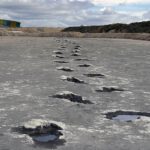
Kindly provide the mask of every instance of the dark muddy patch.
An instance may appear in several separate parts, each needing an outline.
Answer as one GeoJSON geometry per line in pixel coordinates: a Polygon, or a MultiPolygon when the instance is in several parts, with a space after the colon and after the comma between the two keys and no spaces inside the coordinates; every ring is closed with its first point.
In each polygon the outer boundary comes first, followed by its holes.
{"type": "Polygon", "coordinates": [[[80,52],[80,50],[72,50],[72,53],[76,53],[80,52]]]}
{"type": "Polygon", "coordinates": [[[61,76],[61,79],[64,80],[71,82],[82,84],[86,84],[85,83],[84,81],[79,79],[72,76],[63,76],[65,75],[61,76]]]}
{"type": "Polygon", "coordinates": [[[1,138],[3,136],[5,135],[2,133],[0,133],[1,138]]]}
{"type": "Polygon", "coordinates": [[[64,49],[62,48],[58,48],[58,51],[64,51],[64,49]]]}
{"type": "Polygon", "coordinates": [[[70,63],[66,61],[54,60],[54,62],[59,63],[70,63]]]}
{"type": "Polygon", "coordinates": [[[66,57],[62,56],[57,55],[54,57],[62,59],[66,57]]]}
{"type": "Polygon", "coordinates": [[[107,119],[109,119],[117,121],[128,122],[132,122],[136,120],[141,118],[142,117],[150,117],[150,113],[144,112],[139,112],[125,111],[118,111],[114,112],[109,112],[105,114],[107,119]]]}
{"type": "Polygon", "coordinates": [[[50,96],[50,97],[62,99],[66,99],[72,102],[80,103],[87,104],[94,104],[92,102],[88,100],[84,100],[82,97],[82,96],[75,94],[69,91],[65,91],[58,93],[52,96],[50,96]]]}
{"type": "Polygon", "coordinates": [[[74,49],[78,49],[82,48],[78,45],[74,47],[74,49]]]}
{"type": "Polygon", "coordinates": [[[78,53],[74,53],[70,56],[80,56],[82,55],[78,53]]]}
{"type": "Polygon", "coordinates": [[[67,47],[65,46],[61,46],[61,49],[65,49],[67,47]]]}
{"type": "Polygon", "coordinates": [[[92,65],[88,64],[82,64],[78,65],[78,67],[90,67],[92,65]]]}
{"type": "Polygon", "coordinates": [[[125,90],[120,88],[114,87],[100,87],[102,88],[94,91],[99,92],[118,92],[116,91],[120,92],[125,90]]]}
{"type": "Polygon", "coordinates": [[[86,58],[78,58],[74,60],[77,61],[92,61],[86,58]]]}
{"type": "Polygon", "coordinates": [[[54,51],[55,54],[60,54],[58,55],[64,54],[62,52],[58,51],[54,51]]]}
{"type": "Polygon", "coordinates": [[[59,131],[64,129],[61,129],[63,128],[54,123],[50,123],[46,121],[38,119],[33,119],[33,120],[26,122],[24,125],[17,127],[12,128],[12,132],[17,132],[21,134],[26,134],[30,136],[33,140],[33,141],[43,143],[56,141],[60,138],[59,137],[63,135],[62,132],[59,131]]]}
{"type": "Polygon", "coordinates": [[[95,74],[91,73],[88,73],[90,74],[83,74],[84,76],[91,77],[100,78],[104,78],[106,76],[102,74],[93,73],[95,74]]]}
{"type": "Polygon", "coordinates": [[[68,72],[73,72],[74,70],[68,67],[57,67],[57,70],[60,70],[68,72]]]}

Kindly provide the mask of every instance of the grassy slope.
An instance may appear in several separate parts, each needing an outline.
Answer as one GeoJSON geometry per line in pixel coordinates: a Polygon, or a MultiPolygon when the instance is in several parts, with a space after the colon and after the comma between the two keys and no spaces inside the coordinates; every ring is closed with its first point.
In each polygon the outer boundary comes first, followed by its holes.
{"type": "Polygon", "coordinates": [[[109,33],[107,32],[114,33],[150,33],[150,21],[146,21],[148,22],[142,22],[127,24],[113,24],[101,26],[87,26],[71,27],[66,28],[62,31],[66,32],[70,32],[74,31],[83,33],[109,33]]]}

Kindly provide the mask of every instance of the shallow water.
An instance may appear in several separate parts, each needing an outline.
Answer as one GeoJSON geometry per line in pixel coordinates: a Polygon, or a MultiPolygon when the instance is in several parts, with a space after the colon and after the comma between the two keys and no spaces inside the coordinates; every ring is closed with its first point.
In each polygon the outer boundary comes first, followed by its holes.
{"type": "Polygon", "coordinates": [[[59,138],[55,135],[48,134],[46,135],[36,136],[32,137],[34,141],[39,142],[45,142],[54,141],[59,138]]]}
{"type": "Polygon", "coordinates": [[[112,120],[120,121],[127,122],[131,121],[135,121],[135,120],[140,118],[140,116],[136,115],[119,115],[117,116],[112,118],[112,120]]]}

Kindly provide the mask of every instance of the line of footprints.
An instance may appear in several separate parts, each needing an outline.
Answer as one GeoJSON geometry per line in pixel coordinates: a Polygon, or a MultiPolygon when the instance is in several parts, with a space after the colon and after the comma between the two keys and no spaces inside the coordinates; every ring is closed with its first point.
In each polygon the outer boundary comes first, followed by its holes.
{"type": "MultiPolygon", "coordinates": [[[[54,121],[50,121],[38,119],[33,119],[29,121],[24,123],[24,124],[17,127],[12,127],[12,132],[16,132],[20,134],[25,134],[31,137],[35,143],[50,143],[54,144],[55,142],[62,145],[65,143],[65,140],[58,138],[64,134],[60,131],[64,129],[61,126],[57,125],[58,123],[54,121]]],[[[68,52],[69,56],[72,56],[74,59],[74,61],[78,61],[82,62],[91,61],[85,57],[81,57],[81,46],[75,42],[70,41],[66,39],[56,39],[56,41],[59,45],[60,43],[60,47],[57,51],[53,51],[54,55],[53,56],[58,59],[53,61],[56,63],[59,64],[65,64],[70,62],[66,61],[65,57],[63,54],[68,52]],[[73,46],[73,51],[72,49],[71,54],[66,50],[68,50],[66,46],[68,44],[73,44],[69,46],[73,46]]],[[[95,104],[89,100],[84,99],[83,97],[79,95],[69,91],[62,91],[48,97],[54,98],[65,99],[66,99],[72,102],[85,104],[95,104]]],[[[77,84],[88,84],[88,83],[73,76],[68,76],[62,75],[60,79],[77,84]]],[[[103,87],[94,91],[98,92],[109,92],[120,91],[124,91],[123,89],[112,87],[103,87]]],[[[102,74],[98,73],[91,73],[87,74],[83,74],[85,77],[90,78],[105,78],[106,76],[102,74]]],[[[62,66],[55,68],[59,71],[64,71],[69,73],[75,71],[74,69],[67,67],[63,67],[62,66]]],[[[92,65],[87,63],[83,63],[76,66],[82,69],[84,67],[89,67],[92,65]]]]}
{"type": "MultiPolygon", "coordinates": [[[[57,51],[53,51],[53,53],[55,53],[54,57],[55,57],[59,60],[54,60],[54,62],[63,64],[68,63],[70,62],[68,61],[61,60],[66,57],[62,55],[66,52],[65,50],[67,49],[66,45],[71,43],[73,46],[73,50],[71,52],[70,56],[72,56],[77,57],[73,60],[76,61],[81,61],[79,62],[86,61],[91,61],[88,58],[84,57],[83,58],[79,56],[82,56],[80,52],[81,50],[81,46],[75,42],[72,42],[68,40],[64,40],[62,41],[58,39],[57,38],[56,42],[62,45],[60,47],[57,51]]],[[[49,97],[64,99],[66,99],[72,102],[87,104],[92,104],[94,103],[89,100],[86,100],[81,96],[72,92],[68,91],[61,91],[49,97]]],[[[73,82],[77,84],[88,84],[88,83],[73,76],[68,76],[62,75],[61,78],[63,80],[65,80],[69,82],[73,82]]],[[[125,90],[115,87],[103,87],[100,89],[94,90],[97,92],[110,92],[119,91],[123,91],[125,90]]],[[[105,75],[98,73],[89,73],[87,74],[82,74],[85,76],[89,78],[105,78],[105,75]]],[[[71,68],[67,67],[59,66],[61,67],[57,67],[57,70],[59,70],[67,72],[74,72],[75,70],[71,68]]],[[[82,68],[85,67],[89,67],[92,65],[90,64],[84,63],[77,66],[78,67],[82,68]]]]}

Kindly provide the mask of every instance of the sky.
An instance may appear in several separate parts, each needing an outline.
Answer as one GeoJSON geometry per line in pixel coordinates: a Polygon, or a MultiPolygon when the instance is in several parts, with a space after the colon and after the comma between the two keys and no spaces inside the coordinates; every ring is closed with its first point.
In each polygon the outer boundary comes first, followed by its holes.
{"type": "Polygon", "coordinates": [[[135,22],[146,21],[150,20],[150,0],[0,0],[0,19],[7,19],[19,21],[21,22],[21,26],[26,27],[66,27],[70,26],[91,25],[100,25],[116,23],[128,23],[135,22]]]}

